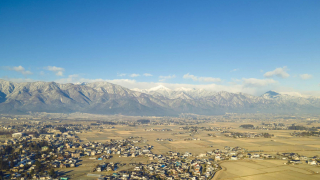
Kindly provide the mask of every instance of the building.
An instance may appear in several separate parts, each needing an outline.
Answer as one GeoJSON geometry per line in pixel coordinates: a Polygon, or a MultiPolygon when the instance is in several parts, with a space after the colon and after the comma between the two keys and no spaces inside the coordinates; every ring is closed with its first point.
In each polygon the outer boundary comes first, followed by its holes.
{"type": "Polygon", "coordinates": [[[79,153],[72,153],[72,157],[74,158],[78,158],[82,155],[79,153]]]}
{"type": "Polygon", "coordinates": [[[237,156],[233,156],[229,159],[234,160],[238,160],[237,156]]]}
{"type": "Polygon", "coordinates": [[[311,165],[317,165],[317,161],[313,159],[309,160],[308,159],[308,164],[311,165]]]}
{"type": "Polygon", "coordinates": [[[20,132],[18,133],[13,133],[12,136],[14,138],[18,138],[26,135],[25,134],[25,133],[20,132]]]}
{"type": "Polygon", "coordinates": [[[44,146],[40,149],[43,151],[47,151],[49,148],[46,146],[44,146]]]}

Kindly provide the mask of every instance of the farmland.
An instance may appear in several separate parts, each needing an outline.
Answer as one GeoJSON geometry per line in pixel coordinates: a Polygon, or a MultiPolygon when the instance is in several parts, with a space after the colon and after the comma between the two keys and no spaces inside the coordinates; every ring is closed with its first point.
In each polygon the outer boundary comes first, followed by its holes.
{"type": "MultiPolygon", "coordinates": [[[[24,142],[24,138],[28,143],[49,142],[59,142],[59,153],[54,149],[56,160],[52,162],[39,159],[47,167],[54,167],[54,171],[61,177],[65,176],[74,179],[95,179],[99,177],[109,177],[116,173],[133,172],[136,167],[142,166],[149,167],[153,162],[161,168],[164,164],[171,166],[171,158],[176,162],[189,162],[187,169],[192,171],[191,164],[204,158],[208,160],[197,162],[202,163],[210,162],[213,166],[208,174],[200,171],[190,173],[190,176],[203,176],[210,177],[215,174],[213,179],[318,179],[320,169],[317,164],[320,156],[319,138],[316,133],[302,133],[311,131],[317,133],[320,122],[315,120],[270,118],[263,121],[244,116],[240,119],[230,119],[219,116],[211,117],[201,117],[201,119],[149,117],[150,121],[139,121],[139,117],[113,116],[98,116],[99,120],[81,119],[77,116],[74,120],[65,115],[64,119],[56,118],[52,120],[47,119],[14,121],[2,120],[3,135],[1,140],[3,144],[24,142]],[[7,135],[9,133],[19,131],[24,134],[41,132],[39,130],[48,132],[39,137],[29,136],[23,136],[18,140],[7,135]],[[114,169],[97,171],[103,164],[112,165],[117,164],[114,169]],[[70,159],[66,162],[58,160],[58,158],[70,159]],[[304,130],[290,130],[290,128],[299,128],[304,130]],[[31,125],[25,126],[28,122],[31,125]],[[55,165],[60,162],[60,166],[55,165]]],[[[47,154],[40,153],[41,157],[47,154]]],[[[169,172],[173,175],[178,172],[169,172]]],[[[19,132],[11,135],[19,135],[19,132]]]]}

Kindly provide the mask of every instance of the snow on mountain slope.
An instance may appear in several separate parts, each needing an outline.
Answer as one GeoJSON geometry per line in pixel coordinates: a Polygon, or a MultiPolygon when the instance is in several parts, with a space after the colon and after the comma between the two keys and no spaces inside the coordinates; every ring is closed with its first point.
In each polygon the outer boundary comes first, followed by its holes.
{"type": "Polygon", "coordinates": [[[136,88],[131,90],[145,93],[160,97],[161,96],[166,97],[164,98],[175,99],[179,98],[184,99],[197,99],[216,94],[216,92],[202,89],[186,88],[182,87],[172,90],[162,85],[160,85],[158,86],[153,88],[147,89],[140,89],[136,88]]]}
{"type": "Polygon", "coordinates": [[[216,92],[200,89],[179,88],[174,90],[161,86],[145,90],[131,90],[118,85],[106,82],[100,82],[77,84],[68,83],[66,84],[61,84],[53,82],[38,82],[16,83],[5,81],[0,79],[0,113],[16,113],[39,112],[57,112],[61,113],[80,112],[106,114],[145,115],[177,115],[181,113],[211,114],[222,114],[226,112],[259,112],[282,113],[296,113],[300,112],[307,113],[320,113],[320,99],[315,97],[302,97],[283,94],[273,91],[269,91],[260,96],[255,96],[243,93],[232,93],[224,91],[216,92]]]}
{"type": "Polygon", "coordinates": [[[172,90],[162,85],[160,85],[149,89],[148,91],[164,91],[169,92],[172,90]]]}

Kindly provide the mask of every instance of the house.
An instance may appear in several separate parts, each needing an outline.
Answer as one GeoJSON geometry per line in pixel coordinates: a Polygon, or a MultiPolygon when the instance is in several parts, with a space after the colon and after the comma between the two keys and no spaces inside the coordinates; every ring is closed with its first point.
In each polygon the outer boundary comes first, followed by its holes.
{"type": "Polygon", "coordinates": [[[46,133],[44,134],[40,134],[40,137],[48,139],[53,137],[55,135],[52,133],[46,133]]]}
{"type": "Polygon", "coordinates": [[[238,160],[238,157],[234,155],[234,156],[231,157],[230,160],[238,160]]]}
{"type": "Polygon", "coordinates": [[[40,149],[43,151],[47,151],[49,148],[50,147],[44,146],[40,149]]]}
{"type": "Polygon", "coordinates": [[[290,163],[298,164],[303,163],[299,160],[292,160],[294,159],[290,160],[290,163]]]}
{"type": "Polygon", "coordinates": [[[313,159],[309,159],[311,160],[308,160],[308,164],[311,165],[317,165],[317,161],[313,159]]]}
{"type": "Polygon", "coordinates": [[[202,154],[199,154],[200,159],[201,158],[206,156],[206,154],[204,153],[200,153],[202,154]]]}
{"type": "Polygon", "coordinates": [[[309,159],[305,156],[300,156],[300,160],[305,161],[309,159]]]}
{"type": "Polygon", "coordinates": [[[238,154],[237,157],[239,158],[243,158],[243,154],[238,154]]]}
{"type": "Polygon", "coordinates": [[[292,156],[292,160],[294,160],[298,161],[299,160],[300,162],[300,158],[297,156],[292,156]]]}
{"type": "Polygon", "coordinates": [[[91,156],[95,156],[96,155],[96,151],[91,151],[91,156]]]}
{"type": "Polygon", "coordinates": [[[74,158],[78,158],[82,155],[79,153],[72,153],[72,157],[74,158]]]}
{"type": "Polygon", "coordinates": [[[13,133],[12,136],[14,138],[18,138],[26,135],[25,134],[25,133],[20,132],[18,133],[13,133]]]}
{"type": "Polygon", "coordinates": [[[253,158],[259,158],[261,156],[258,154],[254,154],[250,157],[253,158]]]}

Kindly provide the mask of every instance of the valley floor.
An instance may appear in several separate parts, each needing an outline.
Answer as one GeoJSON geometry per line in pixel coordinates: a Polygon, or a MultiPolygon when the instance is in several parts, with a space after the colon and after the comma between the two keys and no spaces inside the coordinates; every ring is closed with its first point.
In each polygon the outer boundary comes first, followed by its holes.
{"type": "Polygon", "coordinates": [[[317,166],[311,166],[306,164],[294,165],[289,165],[283,164],[287,161],[281,160],[242,160],[238,161],[226,161],[221,163],[222,170],[218,172],[214,178],[214,180],[258,180],[256,179],[263,180],[271,180],[269,179],[278,180],[299,180],[304,179],[313,180],[320,179],[320,168],[317,166]]]}

